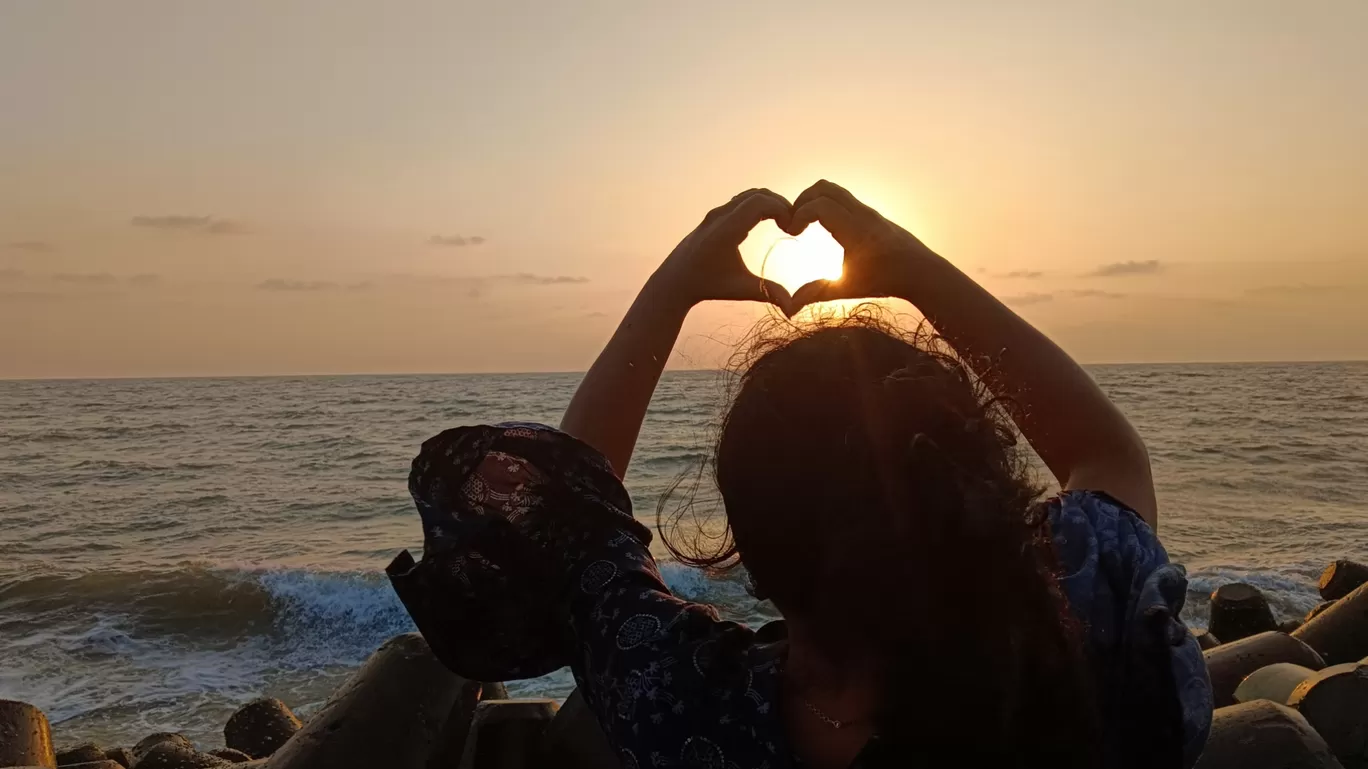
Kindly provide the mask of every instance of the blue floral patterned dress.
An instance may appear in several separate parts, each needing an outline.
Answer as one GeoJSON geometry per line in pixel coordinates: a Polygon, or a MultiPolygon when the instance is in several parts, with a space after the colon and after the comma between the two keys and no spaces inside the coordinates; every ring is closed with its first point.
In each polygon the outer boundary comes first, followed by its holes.
{"type": "MultiPolygon", "coordinates": [[[[426,532],[422,561],[403,553],[388,567],[393,586],[435,653],[450,669],[473,680],[496,681],[540,676],[568,665],[626,768],[703,767],[710,769],[786,769],[798,765],[787,746],[778,700],[783,643],[759,643],[750,628],[720,619],[712,607],[678,599],[666,588],[648,548],[651,532],[632,517],[629,497],[601,454],[566,434],[532,423],[450,429],[425,442],[413,465],[409,484],[426,532]]],[[[1167,742],[1184,767],[1195,762],[1211,725],[1212,697],[1200,649],[1179,619],[1187,578],[1136,514],[1106,495],[1074,491],[1050,501],[1050,521],[1070,606],[1087,626],[1091,657],[1098,663],[1107,753],[1116,765],[1131,765],[1127,755],[1154,755],[1153,742],[1167,742]],[[1166,727],[1153,734],[1155,718],[1127,718],[1139,708],[1164,710],[1166,727]]],[[[877,759],[877,737],[856,766],[906,765],[877,759]]]]}

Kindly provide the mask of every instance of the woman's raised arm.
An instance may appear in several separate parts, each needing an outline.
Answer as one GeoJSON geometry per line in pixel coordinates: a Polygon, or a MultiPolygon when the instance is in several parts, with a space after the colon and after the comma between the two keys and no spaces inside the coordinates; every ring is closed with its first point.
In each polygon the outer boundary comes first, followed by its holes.
{"type": "Polygon", "coordinates": [[[845,270],[840,281],[815,281],[794,292],[793,309],[818,301],[841,298],[898,297],[913,303],[986,382],[996,395],[1017,401],[1018,427],[1064,488],[1105,491],[1134,509],[1153,528],[1157,523],[1157,505],[1147,450],[1137,431],[1084,370],[1068,354],[960,270],[837,185],[822,180],[798,196],[788,231],[795,234],[817,220],[846,248],[845,270]]]}
{"type": "Polygon", "coordinates": [[[581,382],[561,421],[560,429],[590,445],[604,455],[619,478],[624,477],[652,395],[689,310],[697,303],[708,300],[749,300],[770,302],[789,312],[790,294],[778,284],[759,278],[747,270],[737,249],[752,227],[769,218],[786,227],[792,210],[787,200],[769,190],[747,190],[713,211],[680,243],[647,282],[609,342],[581,382]]]}

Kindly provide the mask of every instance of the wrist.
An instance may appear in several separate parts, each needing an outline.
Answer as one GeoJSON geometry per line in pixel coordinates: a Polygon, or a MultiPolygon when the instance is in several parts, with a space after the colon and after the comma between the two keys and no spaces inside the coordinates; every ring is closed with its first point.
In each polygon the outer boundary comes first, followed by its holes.
{"type": "Polygon", "coordinates": [[[942,257],[923,246],[909,251],[900,258],[894,281],[895,295],[917,306],[928,290],[933,290],[942,270],[950,264],[942,257]]]}
{"type": "Polygon", "coordinates": [[[693,296],[684,286],[683,282],[679,280],[662,265],[646,282],[639,294],[636,303],[659,313],[684,316],[701,300],[693,296]]]}

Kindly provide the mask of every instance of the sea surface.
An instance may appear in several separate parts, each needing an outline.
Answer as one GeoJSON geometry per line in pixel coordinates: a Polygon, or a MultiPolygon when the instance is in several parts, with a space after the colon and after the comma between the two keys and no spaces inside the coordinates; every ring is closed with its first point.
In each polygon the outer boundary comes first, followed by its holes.
{"type": "MultiPolygon", "coordinates": [[[[421,441],[448,426],[514,419],[556,423],[580,376],[566,375],[330,377],[0,382],[0,698],[29,700],[47,711],[60,744],[89,738],[109,745],[130,743],[155,730],[180,730],[206,746],[222,745],[221,726],[236,705],[257,695],[276,696],[307,715],[383,640],[413,627],[382,574],[398,550],[422,546],[418,519],[405,490],[409,464],[421,441]]],[[[1368,363],[1328,364],[1109,366],[1090,371],[1139,427],[1151,450],[1161,505],[1161,535],[1173,558],[1189,566],[1191,590],[1185,616],[1192,625],[1205,625],[1206,594],[1224,581],[1247,580],[1267,590],[1281,617],[1299,617],[1316,602],[1315,577],[1335,557],[1368,558],[1368,363]]],[[[667,373],[657,393],[627,480],[640,518],[653,525],[657,499],[670,484],[699,466],[724,403],[721,377],[707,372],[667,373]]],[[[747,594],[739,577],[710,578],[668,561],[662,567],[671,588],[691,599],[712,602],[729,617],[757,623],[776,614],[747,594]]],[[[565,696],[572,682],[565,671],[508,687],[516,695],[565,696]]]]}

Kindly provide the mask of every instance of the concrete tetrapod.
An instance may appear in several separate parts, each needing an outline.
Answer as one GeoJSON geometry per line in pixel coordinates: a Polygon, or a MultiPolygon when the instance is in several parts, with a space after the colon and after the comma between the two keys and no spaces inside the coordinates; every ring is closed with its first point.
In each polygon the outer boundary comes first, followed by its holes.
{"type": "Polygon", "coordinates": [[[464,697],[478,697],[480,683],[467,680],[449,671],[432,653],[426,641],[417,632],[397,636],[384,643],[267,762],[268,769],[423,769],[439,744],[457,701],[464,697]]]}
{"type": "Polygon", "coordinates": [[[56,763],[48,720],[42,711],[29,703],[10,700],[0,700],[0,767],[20,766],[55,767],[56,763]]]}
{"type": "Polygon", "coordinates": [[[1213,649],[1203,652],[1212,686],[1215,707],[1223,707],[1235,704],[1234,692],[1245,677],[1265,666],[1280,662],[1293,663],[1318,671],[1326,665],[1314,650],[1294,637],[1274,630],[1229,643],[1225,643],[1213,649]]]}
{"type": "Polygon", "coordinates": [[[1358,663],[1346,663],[1325,668],[1304,681],[1288,696],[1287,705],[1298,710],[1321,736],[1340,760],[1348,766],[1358,766],[1368,759],[1368,667],[1358,663]]]}
{"type": "Polygon", "coordinates": [[[1315,670],[1291,663],[1275,663],[1259,669],[1249,675],[1239,684],[1234,693],[1235,703],[1244,703],[1264,699],[1282,704],[1286,704],[1293,691],[1306,680],[1317,674],[1315,670]]]}
{"type": "Polygon", "coordinates": [[[1318,584],[1319,592],[1324,600],[1333,601],[1345,596],[1368,581],[1368,566],[1346,559],[1340,559],[1329,565],[1321,574],[1318,584]]]}
{"type": "Polygon", "coordinates": [[[1215,710],[1211,733],[1194,769],[1344,769],[1326,743],[1297,711],[1268,700],[1258,700],[1215,710]]]}
{"type": "Polygon", "coordinates": [[[532,769],[542,766],[546,759],[544,736],[558,709],[554,699],[518,699],[514,700],[491,700],[481,702],[476,710],[459,769],[532,769]]]}
{"type": "Polygon", "coordinates": [[[1256,587],[1243,583],[1229,583],[1219,587],[1211,593],[1209,631],[1223,642],[1228,643],[1263,632],[1276,629],[1277,625],[1266,598],[1256,587]]]}
{"type": "Polygon", "coordinates": [[[554,716],[544,735],[545,751],[564,769],[604,769],[618,766],[620,762],[618,755],[613,749],[593,712],[577,688],[570,695],[554,716]]]}
{"type": "Polygon", "coordinates": [[[1368,655],[1368,584],[1363,584],[1302,625],[1293,635],[1318,651],[1328,665],[1356,661],[1368,655]]]}

